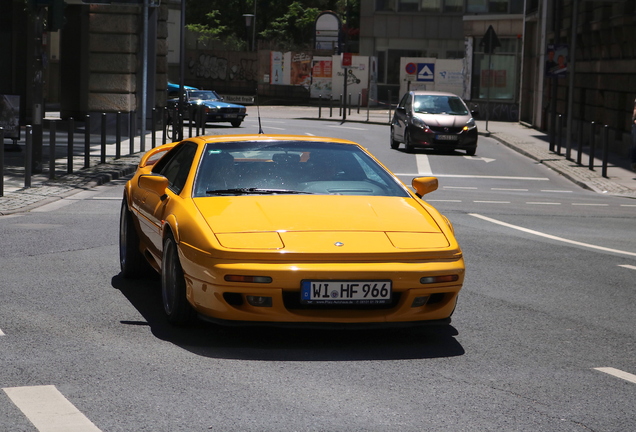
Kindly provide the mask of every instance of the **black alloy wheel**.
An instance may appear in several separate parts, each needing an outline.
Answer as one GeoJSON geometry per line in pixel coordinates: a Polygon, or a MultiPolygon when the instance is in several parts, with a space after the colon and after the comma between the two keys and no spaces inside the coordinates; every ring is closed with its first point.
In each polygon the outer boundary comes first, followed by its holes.
{"type": "Polygon", "coordinates": [[[186,284],[184,274],[179,260],[177,244],[172,234],[169,234],[164,241],[161,271],[162,303],[169,322],[176,325],[184,325],[192,323],[195,319],[196,313],[186,298],[186,284]]]}

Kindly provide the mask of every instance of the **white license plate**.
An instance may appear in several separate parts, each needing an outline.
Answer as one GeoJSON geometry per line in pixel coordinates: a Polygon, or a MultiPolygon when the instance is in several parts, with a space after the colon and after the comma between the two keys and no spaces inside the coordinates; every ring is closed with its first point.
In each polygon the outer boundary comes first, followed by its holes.
{"type": "Polygon", "coordinates": [[[236,114],[226,114],[226,116],[224,117],[229,118],[236,118],[239,116],[236,114]]]}
{"type": "Polygon", "coordinates": [[[391,302],[392,288],[391,281],[387,280],[367,281],[353,281],[325,280],[321,281],[309,280],[303,280],[301,286],[301,303],[308,304],[385,304],[391,302]]]}
{"type": "Polygon", "coordinates": [[[454,141],[458,139],[458,136],[456,135],[437,135],[436,138],[437,140],[454,141]]]}

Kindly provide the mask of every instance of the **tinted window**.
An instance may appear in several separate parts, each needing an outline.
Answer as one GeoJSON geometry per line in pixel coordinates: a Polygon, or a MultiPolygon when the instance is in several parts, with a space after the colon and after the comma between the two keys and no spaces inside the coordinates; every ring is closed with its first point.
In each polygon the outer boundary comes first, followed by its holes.
{"type": "Polygon", "coordinates": [[[208,144],[201,161],[195,181],[194,195],[199,197],[225,195],[299,193],[322,194],[397,196],[408,196],[403,186],[374,160],[358,147],[353,145],[332,143],[287,141],[289,142],[254,142],[216,143],[208,144]]]}
{"type": "Polygon", "coordinates": [[[184,142],[171,150],[156,164],[152,171],[168,178],[169,182],[169,188],[176,194],[181,193],[189,174],[196,151],[196,146],[194,143],[184,142]]]}

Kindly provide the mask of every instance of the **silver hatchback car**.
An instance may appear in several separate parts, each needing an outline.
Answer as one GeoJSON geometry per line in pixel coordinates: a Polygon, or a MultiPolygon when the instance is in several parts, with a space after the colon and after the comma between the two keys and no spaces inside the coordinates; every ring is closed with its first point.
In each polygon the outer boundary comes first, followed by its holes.
{"type": "Polygon", "coordinates": [[[412,91],[405,94],[397,107],[391,122],[390,137],[390,147],[396,150],[403,141],[408,152],[412,151],[417,147],[434,149],[444,151],[459,149],[465,150],[467,155],[474,155],[476,151],[478,138],[478,131],[473,116],[477,112],[471,112],[463,100],[458,96],[452,93],[429,91],[412,91]]]}

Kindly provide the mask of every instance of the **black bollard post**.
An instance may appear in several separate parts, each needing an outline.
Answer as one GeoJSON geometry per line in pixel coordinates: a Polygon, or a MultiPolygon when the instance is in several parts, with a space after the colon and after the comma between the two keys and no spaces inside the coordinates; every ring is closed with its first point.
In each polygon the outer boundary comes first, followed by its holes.
{"type": "Polygon", "coordinates": [[[130,111],[129,116],[130,120],[129,129],[129,154],[134,154],[134,137],[136,133],[135,111],[130,111]]]}
{"type": "Polygon", "coordinates": [[[101,138],[100,159],[100,163],[102,164],[106,163],[106,113],[102,113],[101,120],[101,138]]]}
{"type": "Polygon", "coordinates": [[[26,125],[26,138],[25,165],[25,176],[24,180],[25,188],[31,188],[32,166],[33,140],[33,127],[30,125],[26,125]]]}
{"type": "Polygon", "coordinates": [[[318,116],[319,120],[321,118],[322,102],[322,96],[320,93],[318,100],[318,116]]]}
{"type": "Polygon", "coordinates": [[[49,179],[55,179],[55,165],[56,143],[56,121],[52,120],[50,121],[49,134],[50,138],[49,139],[49,179]]]}
{"type": "Polygon", "coordinates": [[[116,146],[115,153],[116,151],[115,159],[120,159],[121,157],[121,113],[119,110],[116,115],[116,146]]]}
{"type": "Polygon", "coordinates": [[[0,126],[0,197],[4,196],[4,137],[5,133],[4,132],[4,128],[0,126]]]}
{"type": "Polygon", "coordinates": [[[151,141],[151,149],[155,148],[156,138],[156,120],[157,120],[156,116],[157,112],[156,108],[153,107],[152,110],[151,119],[152,123],[151,136],[152,143],[151,141]]]}
{"type": "Polygon", "coordinates": [[[556,153],[560,155],[561,154],[562,138],[562,115],[559,114],[557,118],[557,128],[556,133],[557,149],[556,153]]]}
{"type": "Polygon", "coordinates": [[[589,170],[594,170],[595,152],[596,138],[595,133],[596,135],[596,126],[595,122],[591,122],[590,127],[590,141],[589,160],[588,164],[589,170]]]}
{"type": "Polygon", "coordinates": [[[584,123],[582,119],[581,121],[579,121],[578,133],[578,137],[577,158],[577,165],[582,165],[583,142],[583,127],[584,123]]]}
{"type": "Polygon", "coordinates": [[[73,173],[73,162],[74,140],[74,134],[75,126],[73,117],[70,117],[68,127],[67,162],[67,174],[73,173]]]}
{"type": "Polygon", "coordinates": [[[90,164],[90,150],[91,132],[90,119],[90,115],[86,115],[85,118],[84,151],[84,169],[89,168],[90,164]]]}
{"type": "Polygon", "coordinates": [[[603,130],[602,153],[602,177],[607,178],[607,172],[609,152],[609,126],[605,125],[603,130]]]}

